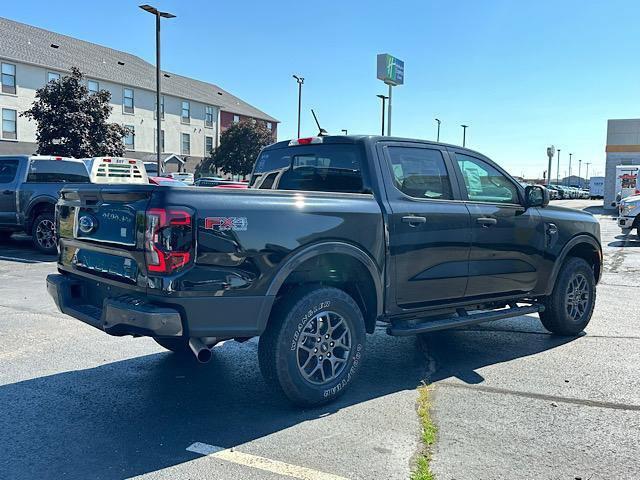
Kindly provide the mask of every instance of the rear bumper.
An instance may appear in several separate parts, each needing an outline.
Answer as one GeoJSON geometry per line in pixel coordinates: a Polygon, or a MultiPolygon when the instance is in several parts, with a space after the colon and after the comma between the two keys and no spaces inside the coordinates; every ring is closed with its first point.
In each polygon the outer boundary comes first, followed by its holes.
{"type": "Polygon", "coordinates": [[[128,295],[122,294],[101,298],[100,293],[107,291],[106,286],[74,276],[59,274],[52,274],[47,276],[47,289],[60,311],[94,327],[116,336],[129,335],[159,337],[174,337],[178,336],[232,338],[237,337],[249,337],[260,335],[264,330],[274,299],[268,296],[253,297],[182,297],[178,298],[128,295]]]}

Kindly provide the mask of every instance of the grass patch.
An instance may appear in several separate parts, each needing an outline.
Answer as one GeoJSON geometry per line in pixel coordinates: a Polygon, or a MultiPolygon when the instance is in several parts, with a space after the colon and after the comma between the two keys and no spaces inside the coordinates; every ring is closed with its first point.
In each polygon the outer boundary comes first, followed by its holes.
{"type": "Polygon", "coordinates": [[[424,445],[416,464],[416,468],[411,476],[411,480],[435,480],[435,475],[431,472],[429,463],[431,458],[432,448],[436,440],[437,429],[432,420],[430,412],[431,406],[430,394],[433,389],[427,385],[423,385],[418,388],[418,402],[417,411],[421,422],[422,432],[421,437],[424,445]]]}

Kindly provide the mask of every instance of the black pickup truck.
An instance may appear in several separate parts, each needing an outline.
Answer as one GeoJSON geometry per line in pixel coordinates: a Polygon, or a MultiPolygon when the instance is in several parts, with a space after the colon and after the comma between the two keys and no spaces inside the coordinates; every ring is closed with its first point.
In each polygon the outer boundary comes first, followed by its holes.
{"type": "Polygon", "coordinates": [[[80,160],[50,156],[23,156],[0,156],[0,240],[6,239],[15,232],[23,231],[32,236],[34,246],[43,253],[53,254],[57,253],[54,218],[55,205],[62,187],[69,183],[87,183],[91,180],[86,165],[80,160]]]}
{"type": "Polygon", "coordinates": [[[248,190],[83,185],[64,189],[57,207],[59,242],[59,273],[48,276],[48,289],[61,311],[112,335],[150,336],[170,351],[193,354],[202,362],[211,359],[211,347],[221,340],[259,337],[259,362],[264,378],[297,404],[318,404],[336,398],[353,381],[365,355],[365,334],[384,324],[389,335],[405,336],[539,312],[544,327],[559,335],[575,335],[583,330],[591,318],[602,265],[599,224],[590,213],[548,205],[548,192],[541,186],[523,187],[496,164],[477,152],[454,146],[400,138],[369,136],[332,136],[306,138],[273,144],[259,154],[248,190]]]}

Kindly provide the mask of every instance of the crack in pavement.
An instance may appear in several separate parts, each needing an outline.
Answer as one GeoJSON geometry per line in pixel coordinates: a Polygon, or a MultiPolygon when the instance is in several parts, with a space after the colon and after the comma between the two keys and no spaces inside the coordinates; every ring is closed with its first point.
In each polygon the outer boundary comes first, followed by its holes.
{"type": "Polygon", "coordinates": [[[527,398],[562,403],[577,405],[628,411],[640,411],[640,405],[627,404],[594,400],[564,397],[560,396],[520,391],[507,389],[496,387],[462,384],[446,381],[440,381],[435,384],[440,386],[478,391],[486,393],[490,393],[510,395],[527,398]]]}

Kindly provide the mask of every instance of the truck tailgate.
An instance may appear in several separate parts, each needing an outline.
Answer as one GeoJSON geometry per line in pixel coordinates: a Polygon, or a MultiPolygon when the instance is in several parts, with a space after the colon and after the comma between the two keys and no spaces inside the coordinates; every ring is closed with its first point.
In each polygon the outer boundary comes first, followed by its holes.
{"type": "Polygon", "coordinates": [[[154,186],[107,186],[87,185],[80,187],[63,189],[57,208],[57,228],[60,249],[59,268],[69,272],[95,276],[97,278],[130,285],[145,290],[144,224],[146,208],[153,192],[154,186]]]}

